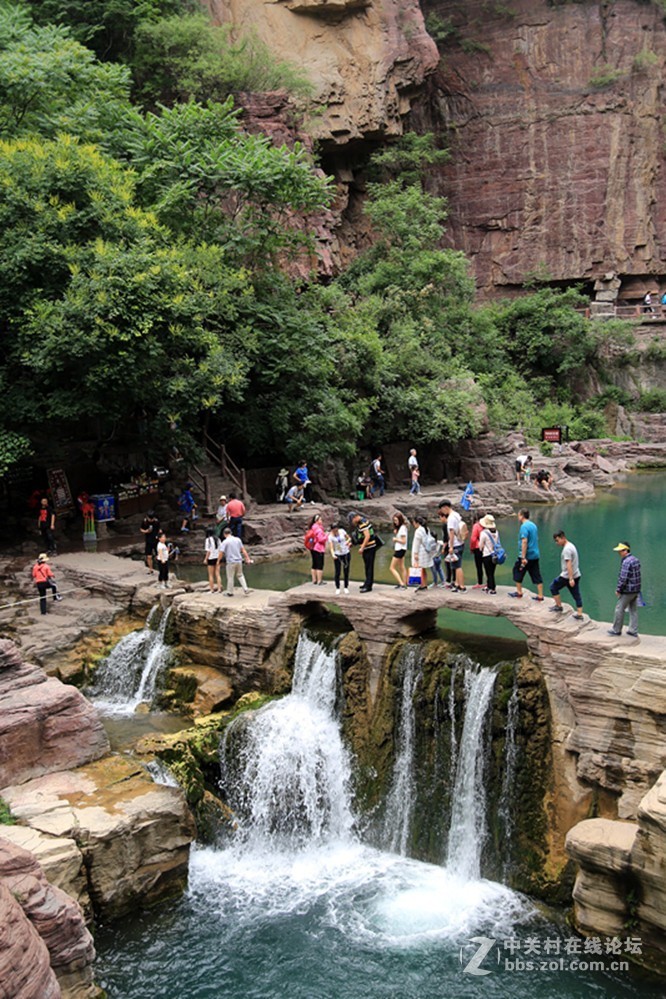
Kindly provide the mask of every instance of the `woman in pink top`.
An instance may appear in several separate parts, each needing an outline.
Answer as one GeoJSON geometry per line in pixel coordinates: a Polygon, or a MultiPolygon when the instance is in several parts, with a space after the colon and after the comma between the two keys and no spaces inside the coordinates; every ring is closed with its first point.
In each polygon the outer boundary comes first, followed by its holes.
{"type": "Polygon", "coordinates": [[[311,571],[313,584],[320,585],[324,584],[323,577],[324,559],[328,535],[327,531],[324,528],[320,514],[315,514],[312,519],[305,536],[305,544],[311,555],[312,564],[311,571]]]}
{"type": "Polygon", "coordinates": [[[480,546],[480,538],[483,528],[480,522],[481,512],[475,513],[475,519],[470,536],[470,550],[473,554],[477,576],[477,584],[472,588],[483,588],[484,583],[482,554],[480,546]]]}

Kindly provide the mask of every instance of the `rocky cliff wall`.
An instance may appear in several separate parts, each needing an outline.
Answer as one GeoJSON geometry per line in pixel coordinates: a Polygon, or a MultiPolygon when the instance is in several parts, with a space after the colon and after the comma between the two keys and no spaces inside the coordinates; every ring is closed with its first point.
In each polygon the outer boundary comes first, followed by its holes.
{"type": "Polygon", "coordinates": [[[427,33],[418,0],[271,0],[261,3],[256,0],[201,0],[218,23],[232,23],[242,33],[255,33],[280,59],[287,59],[304,71],[314,88],[313,101],[322,112],[311,118],[309,129],[313,137],[333,145],[402,134],[402,116],[409,110],[411,96],[438,63],[437,47],[427,33]]]}
{"type": "Polygon", "coordinates": [[[664,175],[663,110],[663,74],[666,57],[666,26],[660,4],[635,0],[585,0],[575,3],[523,0],[495,3],[484,0],[421,0],[429,27],[439,34],[442,59],[412,117],[412,127],[438,132],[452,151],[451,161],[437,169],[434,190],[450,199],[448,242],[471,257],[479,288],[484,292],[521,285],[536,269],[559,281],[593,278],[611,270],[621,275],[663,275],[666,271],[666,203],[661,190],[664,175]]]}

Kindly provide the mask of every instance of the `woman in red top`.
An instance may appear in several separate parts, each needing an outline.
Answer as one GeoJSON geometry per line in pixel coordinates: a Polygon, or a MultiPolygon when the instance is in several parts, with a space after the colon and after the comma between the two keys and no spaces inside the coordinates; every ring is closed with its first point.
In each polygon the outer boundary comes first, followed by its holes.
{"type": "Polygon", "coordinates": [[[306,540],[306,546],[310,552],[312,564],[311,571],[312,579],[312,583],[319,585],[323,584],[323,574],[325,553],[328,536],[327,532],[324,528],[320,514],[315,514],[312,519],[307,532],[305,536],[306,540]]]}
{"type": "Polygon", "coordinates": [[[479,542],[480,536],[483,529],[480,523],[481,513],[476,511],[475,519],[470,536],[470,550],[473,554],[477,576],[477,584],[472,588],[483,588],[484,583],[482,554],[479,542]]]}
{"type": "Polygon", "coordinates": [[[58,601],[63,598],[58,594],[53,572],[48,564],[48,557],[46,553],[42,553],[38,557],[37,561],[33,567],[32,572],[32,577],[38,591],[40,598],[40,610],[42,615],[47,614],[47,601],[46,594],[48,589],[52,590],[54,600],[58,601]]]}

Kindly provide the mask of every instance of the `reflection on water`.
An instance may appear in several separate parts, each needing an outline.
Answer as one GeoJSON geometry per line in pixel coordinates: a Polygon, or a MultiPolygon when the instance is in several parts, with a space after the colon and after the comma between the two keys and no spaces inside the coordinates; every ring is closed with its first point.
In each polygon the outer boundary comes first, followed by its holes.
{"type": "Polygon", "coordinates": [[[192,725],[192,720],[179,715],[156,712],[137,713],[130,715],[105,715],[100,712],[100,716],[110,742],[112,750],[118,752],[129,749],[143,736],[156,733],[161,734],[170,734],[178,732],[192,725]]]}

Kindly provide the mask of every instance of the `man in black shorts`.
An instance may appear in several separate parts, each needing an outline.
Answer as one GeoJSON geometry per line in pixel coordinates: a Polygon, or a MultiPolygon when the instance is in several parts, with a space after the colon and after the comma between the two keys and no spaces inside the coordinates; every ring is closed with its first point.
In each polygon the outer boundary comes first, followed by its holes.
{"type": "Polygon", "coordinates": [[[160,530],[160,523],[154,511],[150,509],[144,519],[140,530],[144,537],[144,541],[145,545],[144,550],[145,564],[150,572],[154,572],[153,559],[156,553],[158,537],[160,530]]]}

